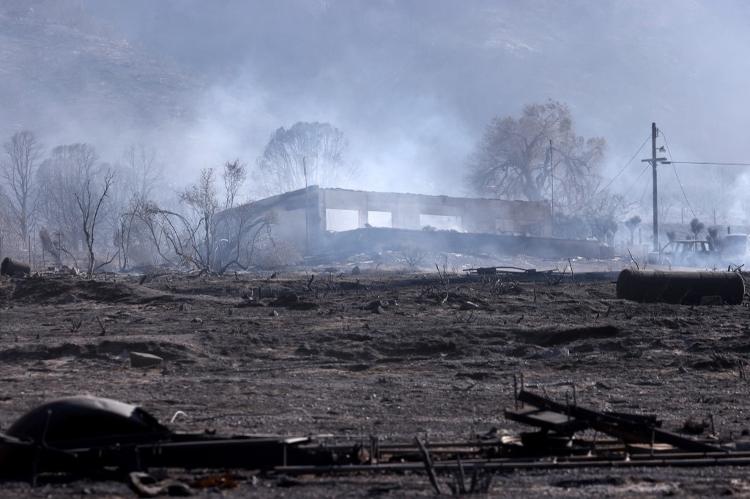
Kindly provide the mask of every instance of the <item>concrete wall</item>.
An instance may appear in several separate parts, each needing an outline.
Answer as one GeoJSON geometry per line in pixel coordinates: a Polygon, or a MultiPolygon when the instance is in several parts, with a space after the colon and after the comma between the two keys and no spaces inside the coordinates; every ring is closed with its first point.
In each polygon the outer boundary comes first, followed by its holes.
{"type": "Polygon", "coordinates": [[[363,229],[368,220],[368,211],[392,212],[392,228],[421,230],[420,215],[436,215],[458,217],[462,232],[481,233],[507,233],[528,234],[538,236],[551,236],[552,232],[550,206],[545,202],[510,201],[491,199],[459,198],[454,197],[396,193],[385,193],[339,189],[317,189],[319,202],[325,217],[325,209],[356,210],[359,214],[359,227],[363,229]]]}
{"type": "Polygon", "coordinates": [[[217,237],[232,241],[236,240],[236,230],[229,226],[235,224],[238,217],[243,218],[247,221],[266,217],[271,223],[272,234],[275,239],[286,242],[303,254],[318,245],[323,234],[316,229],[321,224],[315,208],[319,205],[316,192],[311,189],[308,193],[303,189],[264,199],[221,212],[216,217],[217,237]]]}

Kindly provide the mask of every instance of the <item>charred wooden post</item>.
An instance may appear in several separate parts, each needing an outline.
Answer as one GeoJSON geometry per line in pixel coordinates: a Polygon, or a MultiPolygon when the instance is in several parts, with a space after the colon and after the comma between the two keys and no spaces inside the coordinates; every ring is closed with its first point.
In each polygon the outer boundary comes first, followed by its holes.
{"type": "Polygon", "coordinates": [[[13,277],[22,277],[25,275],[30,275],[30,266],[22,263],[16,262],[12,260],[8,257],[5,257],[0,265],[0,275],[5,275],[13,277]]]}
{"type": "Polygon", "coordinates": [[[618,298],[626,299],[639,302],[662,302],[666,303],[696,305],[710,302],[709,297],[720,297],[723,303],[736,306],[742,302],[745,291],[744,281],[741,275],[735,272],[699,272],[677,271],[650,271],[625,269],[619,275],[616,288],[618,298]]]}

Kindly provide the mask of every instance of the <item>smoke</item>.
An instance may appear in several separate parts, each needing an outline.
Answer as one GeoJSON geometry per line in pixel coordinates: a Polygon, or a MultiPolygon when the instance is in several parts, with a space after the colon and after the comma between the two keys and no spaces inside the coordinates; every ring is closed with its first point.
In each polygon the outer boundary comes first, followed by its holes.
{"type": "MultiPolygon", "coordinates": [[[[327,121],[342,130],[350,141],[349,157],[362,172],[346,188],[464,195],[464,162],[492,116],[518,115],[524,104],[554,98],[570,105],[579,135],[605,137],[609,142],[605,179],[617,173],[648,134],[652,120],[666,133],[674,159],[750,161],[750,144],[744,139],[750,124],[744,88],[750,69],[744,50],[750,43],[750,5],[740,0],[715,2],[691,0],[613,2],[483,1],[466,4],[443,0],[416,2],[331,0],[260,3],[231,0],[208,3],[196,0],[85,0],[77,2],[113,42],[103,53],[123,54],[137,70],[119,77],[132,80],[132,92],[115,85],[99,99],[59,98],[51,81],[32,97],[41,101],[33,110],[53,119],[45,142],[92,141],[104,156],[115,156],[129,143],[144,142],[156,148],[174,183],[191,181],[200,169],[238,157],[252,166],[273,130],[300,121],[327,121]],[[131,105],[142,108],[147,118],[131,118],[131,105]]],[[[640,160],[650,154],[647,145],[612,187],[638,202],[650,178],[640,160]]],[[[686,195],[704,213],[710,193],[700,171],[680,169],[686,195]]],[[[674,191],[676,207],[686,205],[673,173],[665,167],[660,173],[665,194],[674,191]]],[[[723,194],[737,206],[750,176],[738,176],[723,194]]],[[[89,70],[83,92],[108,79],[104,71],[89,70]]],[[[636,210],[647,216],[648,196],[636,210]]],[[[75,60],[70,71],[86,66],[87,60],[75,60]]],[[[87,62],[93,66],[106,63],[103,55],[87,62]]],[[[735,205],[726,212],[743,211],[735,205]]]]}

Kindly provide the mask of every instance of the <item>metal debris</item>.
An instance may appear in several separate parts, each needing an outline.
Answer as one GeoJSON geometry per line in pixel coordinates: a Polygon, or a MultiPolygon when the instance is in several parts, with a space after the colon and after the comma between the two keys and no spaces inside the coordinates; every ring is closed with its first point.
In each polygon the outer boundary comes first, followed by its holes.
{"type": "MultiPolygon", "coordinates": [[[[562,403],[527,390],[515,384],[515,407],[504,412],[507,418],[537,428],[536,432],[522,433],[519,437],[489,432],[461,442],[431,442],[418,438],[406,443],[389,443],[373,437],[369,443],[340,442],[324,437],[239,436],[223,437],[205,433],[173,433],[140,408],[113,400],[90,397],[63,399],[40,406],[21,418],[4,434],[0,433],[0,479],[35,479],[38,475],[48,473],[95,477],[108,468],[120,470],[139,494],[146,496],[168,492],[175,486],[178,493],[190,493],[190,486],[169,480],[157,482],[143,471],[176,468],[214,470],[248,469],[261,471],[272,476],[314,475],[371,472],[426,472],[435,491],[442,491],[444,485],[459,491],[467,491],[466,478],[473,475],[472,484],[484,473],[482,482],[489,486],[492,472],[528,469],[750,465],[750,453],[736,443],[687,437],[665,430],[656,416],[599,411],[579,406],[575,392],[562,403]],[[586,438],[577,435],[588,429],[596,430],[598,437],[586,438]]],[[[235,487],[237,482],[230,475],[214,476],[188,483],[193,487],[235,487]]]]}

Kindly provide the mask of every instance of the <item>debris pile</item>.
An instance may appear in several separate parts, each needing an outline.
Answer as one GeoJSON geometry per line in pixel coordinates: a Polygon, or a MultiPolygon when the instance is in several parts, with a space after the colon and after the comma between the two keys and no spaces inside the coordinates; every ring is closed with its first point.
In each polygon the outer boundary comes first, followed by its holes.
{"type": "MultiPolygon", "coordinates": [[[[208,433],[179,433],[171,431],[142,409],[117,401],[93,397],[73,397],[50,402],[30,411],[0,436],[0,471],[3,479],[27,479],[33,483],[44,474],[98,477],[106,470],[119,469],[120,476],[142,494],[156,494],[181,485],[170,480],[154,481],[143,471],[174,468],[214,470],[248,469],[261,471],[268,476],[315,475],[372,472],[425,472],[437,493],[444,493],[444,474],[453,473],[446,486],[455,491],[487,491],[493,472],[530,469],[624,467],[750,465],[750,454],[733,442],[721,442],[715,435],[699,438],[665,430],[656,415],[600,411],[578,405],[575,390],[563,403],[521,388],[515,388],[515,406],[505,411],[505,418],[538,429],[518,436],[503,435],[494,429],[467,441],[453,442],[426,442],[419,438],[403,443],[391,443],[372,436],[368,442],[340,442],[324,437],[239,436],[223,437],[208,433]],[[472,476],[470,488],[466,486],[466,472],[472,476]],[[595,431],[594,438],[584,435],[588,429],[595,431]]],[[[685,425],[690,435],[702,435],[709,424],[690,422],[685,425]]]]}

